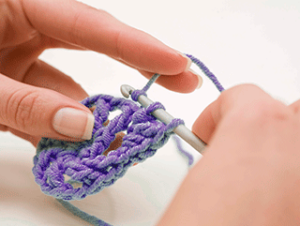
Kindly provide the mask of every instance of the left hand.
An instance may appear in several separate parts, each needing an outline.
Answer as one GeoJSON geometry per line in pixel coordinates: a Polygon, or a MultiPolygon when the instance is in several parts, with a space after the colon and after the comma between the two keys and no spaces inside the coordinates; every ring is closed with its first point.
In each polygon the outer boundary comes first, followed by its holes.
{"type": "Polygon", "coordinates": [[[138,70],[145,76],[149,78],[155,73],[165,74],[156,81],[168,89],[179,92],[191,92],[200,84],[201,78],[188,70],[191,61],[188,58],[149,35],[143,32],[126,25],[104,11],[93,8],[73,0],[53,0],[49,1],[41,0],[0,0],[0,81],[0,91],[1,95],[0,106],[0,130],[7,131],[30,141],[35,145],[44,133],[49,137],[63,139],[68,138],[54,131],[51,126],[51,118],[61,105],[71,105],[79,109],[84,110],[82,106],[78,106],[78,101],[85,98],[89,95],[75,82],[68,76],[37,58],[45,49],[54,48],[61,48],[83,50],[91,50],[105,54],[138,70]],[[9,108],[10,114],[5,114],[7,106],[12,106],[8,102],[12,96],[16,99],[22,101],[18,104],[23,104],[26,99],[25,107],[16,107],[16,109],[38,109],[29,104],[48,102],[43,112],[33,110],[21,127],[18,121],[23,120],[9,108]],[[37,99],[31,100],[29,94],[31,89],[36,95],[30,95],[37,99]],[[57,91],[60,95],[55,94],[49,90],[57,91]],[[44,118],[40,117],[41,113],[46,114],[44,118]],[[39,86],[43,89],[35,89],[39,86]],[[12,118],[14,114],[18,118],[12,118]]]}

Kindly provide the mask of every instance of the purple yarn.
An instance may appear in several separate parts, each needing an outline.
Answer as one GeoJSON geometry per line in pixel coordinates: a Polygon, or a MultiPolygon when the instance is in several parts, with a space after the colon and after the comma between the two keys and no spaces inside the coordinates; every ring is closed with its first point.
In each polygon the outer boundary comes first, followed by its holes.
{"type": "Polygon", "coordinates": [[[75,215],[75,216],[79,217],[84,220],[88,222],[93,225],[98,226],[112,226],[112,225],[107,223],[102,220],[97,218],[97,217],[90,215],[89,214],[84,212],[75,206],[70,203],[69,201],[65,201],[60,199],[57,199],[58,202],[69,211],[75,215]]]}
{"type": "Polygon", "coordinates": [[[181,140],[178,136],[173,136],[173,138],[175,141],[178,149],[180,153],[184,155],[184,157],[186,157],[188,161],[188,165],[191,166],[192,166],[192,165],[194,161],[193,155],[188,152],[187,151],[183,149],[182,145],[181,140]]]}
{"type": "Polygon", "coordinates": [[[137,101],[138,101],[138,97],[141,95],[147,96],[147,94],[146,93],[151,86],[160,76],[160,74],[154,74],[144,87],[142,90],[134,90],[131,94],[131,96],[132,100],[137,101]]]}
{"type": "MultiPolygon", "coordinates": [[[[46,138],[42,138],[37,148],[37,153],[34,159],[34,163],[33,172],[35,176],[35,181],[41,186],[41,190],[46,194],[53,196],[59,199],[67,200],[82,199],[89,195],[95,194],[104,188],[114,183],[116,180],[124,175],[128,168],[136,162],[140,162],[155,154],[156,150],[165,144],[171,135],[174,128],[183,123],[181,119],[175,119],[167,125],[157,120],[151,113],[153,111],[159,108],[164,108],[161,104],[155,103],[146,108],[141,107],[132,101],[121,98],[117,98],[107,95],[99,95],[87,98],[81,102],[89,108],[97,106],[93,113],[95,117],[95,123],[91,140],[76,143],[57,140],[46,138]],[[122,132],[127,132],[123,139],[122,145],[116,150],[110,151],[106,157],[104,153],[115,139],[117,133],[122,132]],[[107,126],[102,125],[108,120],[109,112],[116,110],[119,109],[123,112],[111,120],[107,126]],[[72,186],[73,182],[81,183],[81,187],[75,188],[72,186]],[[68,181],[65,181],[64,174],[72,178],[68,181]]],[[[187,55],[213,82],[221,92],[224,89],[217,79],[201,61],[191,55],[187,55]]],[[[134,101],[137,101],[139,95],[146,95],[146,92],[160,75],[156,73],[149,81],[143,89],[134,91],[131,96],[134,101]]],[[[190,163],[192,158],[184,152],[183,153],[189,158],[190,163]]]]}
{"type": "Polygon", "coordinates": [[[131,97],[133,101],[138,101],[138,97],[141,95],[147,96],[146,92],[142,90],[135,90],[131,93],[131,97]]]}
{"type": "MultiPolygon", "coordinates": [[[[71,200],[82,199],[89,195],[95,194],[111,184],[124,175],[128,168],[136,162],[140,162],[154,155],[158,149],[167,142],[174,128],[184,123],[182,119],[175,119],[167,125],[157,120],[150,113],[159,108],[164,108],[163,105],[157,102],[152,104],[147,108],[143,108],[131,101],[121,98],[117,98],[107,95],[99,95],[87,98],[81,102],[89,108],[96,106],[94,111],[95,121],[92,138],[91,140],[76,143],[56,140],[47,138],[42,138],[37,148],[37,153],[34,159],[33,173],[35,177],[35,181],[40,185],[41,189],[45,194],[53,196],[67,209],[75,215],[94,225],[101,226],[110,226],[107,223],[78,209],[69,202],[62,200],[71,200]],[[126,132],[121,147],[108,153],[106,157],[103,154],[114,140],[117,133],[122,131],[126,132]],[[107,126],[103,125],[108,120],[109,112],[119,109],[121,109],[122,113],[111,120],[107,126]],[[73,183],[78,183],[82,186],[77,188],[73,187],[73,183]],[[71,179],[65,181],[64,175],[68,175],[71,179]]],[[[224,89],[217,79],[201,61],[191,55],[187,55],[212,81],[221,93],[224,89]]],[[[148,82],[142,90],[136,90],[132,92],[131,97],[136,102],[140,94],[146,96],[146,92],[160,75],[156,73],[148,82]]],[[[181,146],[179,138],[175,137],[179,151],[187,157],[189,161],[190,166],[193,162],[193,156],[184,150],[181,146]]]]}
{"type": "Polygon", "coordinates": [[[107,95],[99,95],[87,98],[81,102],[89,108],[97,106],[93,113],[95,117],[95,123],[91,140],[80,142],[70,142],[62,141],[46,138],[42,138],[37,148],[37,153],[34,159],[33,173],[35,177],[35,181],[39,184],[43,192],[56,198],[66,200],[77,200],[82,199],[89,195],[95,194],[111,184],[124,175],[128,168],[136,162],[141,162],[155,154],[157,149],[164,145],[171,135],[174,128],[183,123],[181,119],[174,119],[170,124],[166,125],[151,115],[152,111],[164,107],[159,103],[154,103],[146,108],[142,108],[132,101],[121,98],[117,98],[107,95]],[[114,140],[117,133],[122,131],[126,133],[123,139],[122,145],[116,150],[110,151],[107,156],[103,154],[114,140]],[[109,112],[119,109],[123,112],[111,120],[107,126],[102,125],[108,120],[109,112]],[[81,183],[81,187],[76,188],[72,186],[73,182],[81,183]],[[70,181],[65,181],[64,175],[71,177],[70,181]]]}
{"type": "Polygon", "coordinates": [[[188,54],[185,55],[187,56],[200,68],[203,72],[215,85],[220,92],[224,91],[224,88],[223,87],[218,80],[214,74],[203,64],[200,60],[193,56],[188,54]]]}

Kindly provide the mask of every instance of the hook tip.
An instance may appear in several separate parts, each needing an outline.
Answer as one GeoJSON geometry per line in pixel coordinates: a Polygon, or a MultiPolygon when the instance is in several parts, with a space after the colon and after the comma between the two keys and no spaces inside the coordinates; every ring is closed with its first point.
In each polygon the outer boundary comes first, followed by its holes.
{"type": "Polygon", "coordinates": [[[130,94],[131,96],[132,91],[136,90],[132,87],[128,85],[122,85],[120,89],[123,96],[127,98],[129,98],[130,94]]]}

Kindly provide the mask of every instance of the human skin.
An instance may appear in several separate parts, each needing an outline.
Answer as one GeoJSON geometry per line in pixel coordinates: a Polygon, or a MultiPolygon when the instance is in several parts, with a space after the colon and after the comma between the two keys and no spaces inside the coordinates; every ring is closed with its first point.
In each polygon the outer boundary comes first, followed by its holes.
{"type": "Polygon", "coordinates": [[[287,225],[292,226],[300,225],[300,119],[300,100],[288,106],[274,99],[255,85],[239,85],[223,92],[216,101],[208,106],[194,123],[193,132],[208,144],[202,159],[190,171],[177,192],[173,200],[157,225],[162,226],[193,225],[226,226],[253,226],[261,225],[268,226],[287,225]]]}
{"type": "MultiPolygon", "coordinates": [[[[299,114],[299,101],[289,106],[275,100],[256,86],[244,85],[224,91],[217,100],[202,113],[195,123],[193,129],[194,133],[209,144],[203,157],[189,173],[179,189],[174,199],[158,224],[159,226],[194,225],[240,225],[300,225],[300,174],[299,153],[300,143],[298,136],[300,131],[299,114]]],[[[188,70],[189,62],[184,56],[149,35],[123,24],[105,11],[97,10],[72,0],[53,0],[49,1],[37,0],[0,0],[0,130],[8,131],[31,142],[35,146],[42,136],[67,140],[78,140],[58,133],[51,124],[54,115],[58,110],[66,107],[79,109],[87,113],[91,111],[77,102],[88,96],[87,92],[68,76],[37,58],[47,48],[61,48],[81,50],[92,50],[106,55],[138,70],[148,78],[155,73],[163,74],[157,82],[170,90],[181,92],[191,92],[199,85],[199,77],[188,70]]]]}
{"type": "Polygon", "coordinates": [[[53,0],[49,1],[41,0],[0,0],[0,127],[0,131],[9,131],[14,134],[29,141],[36,146],[42,136],[64,140],[77,141],[84,139],[90,139],[93,125],[93,116],[90,114],[90,110],[77,102],[89,96],[87,92],[69,76],[38,59],[39,55],[46,49],[53,48],[60,48],[80,50],[92,50],[106,55],[140,71],[145,77],[149,78],[155,73],[163,74],[157,82],[168,89],[184,93],[191,92],[201,84],[201,77],[188,69],[191,63],[188,58],[148,34],[133,28],[119,21],[107,12],[90,7],[74,0],[53,0]],[[60,110],[68,109],[63,114],[60,110]],[[66,116],[72,114],[75,118],[66,116]]]}

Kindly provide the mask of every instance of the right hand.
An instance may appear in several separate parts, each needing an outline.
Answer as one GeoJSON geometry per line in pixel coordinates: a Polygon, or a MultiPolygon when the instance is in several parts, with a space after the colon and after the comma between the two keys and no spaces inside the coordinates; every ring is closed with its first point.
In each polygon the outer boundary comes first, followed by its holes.
{"type": "Polygon", "coordinates": [[[206,108],[196,121],[193,127],[193,132],[208,144],[203,157],[189,173],[180,188],[166,213],[158,225],[171,226],[183,225],[238,226],[244,225],[251,226],[263,225],[267,226],[300,225],[300,100],[289,106],[276,100],[256,86],[250,85],[241,85],[222,92],[218,99],[206,108]]]}

